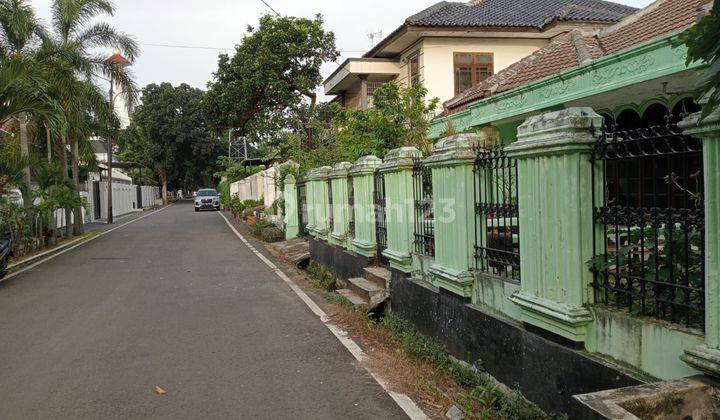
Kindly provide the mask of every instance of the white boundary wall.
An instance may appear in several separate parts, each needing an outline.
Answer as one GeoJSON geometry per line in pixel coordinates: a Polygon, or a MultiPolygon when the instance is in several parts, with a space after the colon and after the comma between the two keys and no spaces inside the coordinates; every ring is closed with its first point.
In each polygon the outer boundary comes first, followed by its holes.
{"type": "Polygon", "coordinates": [[[275,182],[278,172],[277,167],[273,167],[250,176],[240,181],[238,181],[230,185],[230,194],[234,197],[239,197],[241,201],[252,200],[258,200],[262,198],[265,206],[269,207],[275,200],[281,196],[281,189],[278,188],[275,182]]]}
{"type": "MultiPolygon", "coordinates": [[[[159,187],[147,186],[141,186],[142,208],[152,207],[156,205],[156,201],[159,197],[159,187]]],[[[139,207],[136,202],[136,208],[139,207]]]]}
{"type": "MultiPolygon", "coordinates": [[[[136,209],[134,207],[136,204],[136,189],[135,185],[129,184],[123,184],[113,183],[113,217],[121,216],[129,213],[136,209]]],[[[101,218],[107,219],[107,200],[103,197],[107,197],[107,182],[101,180],[100,184],[101,210],[101,218]]]]}

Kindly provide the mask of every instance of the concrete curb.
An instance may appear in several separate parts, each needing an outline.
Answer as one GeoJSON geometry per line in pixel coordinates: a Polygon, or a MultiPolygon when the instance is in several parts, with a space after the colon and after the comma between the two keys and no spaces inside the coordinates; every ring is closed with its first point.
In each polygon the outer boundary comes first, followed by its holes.
{"type": "Polygon", "coordinates": [[[64,243],[63,244],[34,255],[9,264],[7,268],[7,275],[11,274],[41,259],[52,256],[65,249],[75,245],[79,245],[94,238],[100,232],[89,232],[80,237],[64,243]]]}
{"type": "Polygon", "coordinates": [[[230,229],[243,243],[250,251],[266,265],[282,280],[287,284],[290,288],[321,321],[351,354],[363,367],[368,373],[372,377],[406,414],[412,420],[425,420],[430,419],[415,402],[405,394],[392,391],[387,381],[363,364],[367,358],[366,354],[358,344],[351,338],[347,332],[329,322],[327,314],[286,274],[269,259],[254,247],[232,224],[223,213],[218,213],[230,229]]]}
{"type": "Polygon", "coordinates": [[[89,233],[86,237],[80,238],[58,247],[39,254],[17,263],[12,264],[8,269],[7,275],[2,279],[0,279],[0,283],[6,281],[15,276],[20,274],[56,257],[72,250],[84,244],[136,222],[158,213],[173,205],[172,204],[161,207],[155,211],[151,211],[146,214],[133,219],[106,230],[97,231],[89,233]]]}

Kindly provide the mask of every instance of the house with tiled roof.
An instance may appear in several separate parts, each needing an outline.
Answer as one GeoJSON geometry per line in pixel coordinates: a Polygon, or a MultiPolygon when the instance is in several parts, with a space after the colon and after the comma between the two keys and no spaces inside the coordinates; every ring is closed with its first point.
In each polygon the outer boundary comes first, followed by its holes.
{"type": "MultiPolygon", "coordinates": [[[[605,28],[572,28],[551,38],[548,44],[444,102],[444,114],[431,121],[432,146],[422,150],[408,145],[379,156],[363,156],[354,163],[312,169],[302,182],[286,181],[286,205],[297,199],[286,214],[297,215],[296,232],[309,232],[310,257],[347,279],[348,288],[340,291],[352,302],[367,305],[377,288],[359,286],[371,277],[365,269],[369,261],[386,269],[384,280],[393,312],[447,347],[453,355],[471,364],[480,359],[484,371],[520,392],[547,412],[566,413],[569,418],[676,418],[707,417],[717,413],[716,398],[720,362],[720,108],[708,109],[701,82],[718,61],[688,60],[688,49],[686,31],[703,19],[702,28],[710,27],[720,12],[720,4],[709,0],[659,0],[605,28]]],[[[412,19],[415,23],[444,25],[462,15],[462,24],[492,20],[498,26],[508,10],[458,15],[457,4],[442,3],[412,19]]],[[[587,17],[587,10],[568,6],[559,16],[587,17]]],[[[523,18],[537,26],[547,21],[528,11],[523,18]]],[[[552,0],[543,2],[548,8],[561,4],[552,0]]]]}
{"type": "MultiPolygon", "coordinates": [[[[547,45],[443,103],[445,114],[434,119],[429,133],[441,150],[454,135],[478,135],[478,162],[502,170],[484,175],[483,185],[493,185],[498,178],[509,182],[508,192],[490,193],[506,197],[503,203],[477,205],[506,209],[519,202],[512,217],[500,218],[501,223],[513,224],[518,238],[504,244],[501,267],[516,248],[523,275],[520,291],[503,295],[481,295],[472,302],[493,309],[540,330],[581,344],[586,351],[612,363],[620,362],[636,374],[661,379],[674,379],[706,372],[720,376],[720,333],[716,316],[720,303],[716,296],[720,278],[702,263],[718,257],[717,237],[708,240],[718,231],[713,222],[718,214],[717,179],[719,110],[700,124],[701,103],[695,90],[708,64],[700,61],[689,62],[681,34],[709,13],[714,3],[710,0],[660,0],[600,31],[574,29],[553,38],[547,45]],[[574,224],[585,254],[574,263],[567,262],[574,249],[564,229],[574,224]],[[577,270],[570,277],[558,272],[574,264],[577,270]],[[675,265],[671,262],[681,251],[686,258],[675,265]],[[518,171],[502,179],[502,171],[518,171]],[[704,252],[714,254],[705,260],[704,252]]],[[[479,284],[499,291],[509,283],[479,274],[479,284]]],[[[476,166],[476,172],[483,174],[483,166],[476,166]]]]}
{"type": "Polygon", "coordinates": [[[561,106],[588,105],[604,110],[608,107],[626,108],[631,102],[637,105],[644,101],[662,100],[681,92],[687,97],[697,79],[696,68],[699,63],[686,67],[683,47],[671,48],[670,42],[678,33],[691,26],[706,13],[712,2],[705,0],[659,0],[639,12],[597,32],[591,32],[575,29],[556,37],[545,47],[521,59],[499,72],[444,102],[444,116],[434,121],[436,136],[450,120],[455,129],[481,126],[499,118],[506,119],[505,115],[494,114],[498,103],[507,98],[515,105],[525,105],[512,107],[513,119],[519,122],[535,111],[561,106]],[[532,101],[533,92],[549,85],[558,95],[540,95],[539,101],[532,101]],[[665,51],[670,56],[657,58],[640,52],[665,51]],[[624,89],[627,83],[639,92],[627,96],[628,90],[624,89]],[[624,67],[616,68],[625,59],[629,60],[624,67]],[[582,77],[590,79],[588,83],[578,81],[582,77]],[[652,74],[637,79],[643,72],[652,74]],[[470,114],[481,119],[466,118],[470,114]],[[568,97],[558,93],[569,93],[568,97]]]}
{"type": "Polygon", "coordinates": [[[428,97],[446,101],[464,92],[493,75],[507,68],[522,58],[552,43],[555,39],[575,30],[593,32],[609,26],[634,13],[634,8],[602,0],[475,0],[467,2],[440,2],[407,18],[401,25],[361,57],[346,59],[324,82],[325,94],[335,96],[336,101],[349,108],[362,109],[370,105],[374,89],[391,79],[407,85],[416,76],[428,90],[428,97]]]}

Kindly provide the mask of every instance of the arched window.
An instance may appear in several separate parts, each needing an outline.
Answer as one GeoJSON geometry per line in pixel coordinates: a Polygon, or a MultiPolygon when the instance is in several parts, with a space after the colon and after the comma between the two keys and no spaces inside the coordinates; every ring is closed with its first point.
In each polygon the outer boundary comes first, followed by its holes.
{"type": "Polygon", "coordinates": [[[643,126],[642,120],[639,114],[633,109],[626,109],[620,113],[616,119],[615,124],[615,130],[622,131],[631,130],[639,128],[643,126]]]}

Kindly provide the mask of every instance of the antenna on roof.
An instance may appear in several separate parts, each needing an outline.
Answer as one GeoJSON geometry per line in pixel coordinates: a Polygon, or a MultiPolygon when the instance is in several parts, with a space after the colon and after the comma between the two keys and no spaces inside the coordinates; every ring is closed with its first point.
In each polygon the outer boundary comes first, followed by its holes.
{"type": "Polygon", "coordinates": [[[375,39],[382,39],[382,30],[381,30],[377,32],[371,32],[367,34],[367,36],[370,41],[370,46],[371,48],[374,47],[375,43],[375,39]]]}

